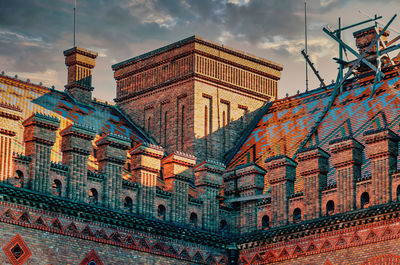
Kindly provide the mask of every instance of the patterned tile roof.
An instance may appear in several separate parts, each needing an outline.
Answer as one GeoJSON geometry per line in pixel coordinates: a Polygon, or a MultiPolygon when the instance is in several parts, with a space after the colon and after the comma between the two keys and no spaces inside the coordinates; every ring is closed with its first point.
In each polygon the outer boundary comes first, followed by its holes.
{"type": "MultiPolygon", "coordinates": [[[[329,151],[329,141],[336,139],[351,136],[364,144],[363,133],[369,130],[378,130],[386,127],[398,134],[400,133],[398,124],[400,120],[400,79],[398,73],[394,70],[388,70],[385,79],[376,85],[376,91],[371,98],[371,90],[373,85],[374,77],[371,72],[365,76],[353,79],[346,83],[344,92],[337,97],[318,128],[317,132],[311,138],[307,145],[313,145],[329,151]]],[[[310,130],[315,124],[330,100],[333,88],[333,84],[325,88],[316,89],[299,95],[274,101],[266,110],[262,110],[262,116],[248,134],[248,136],[235,151],[228,164],[228,168],[233,168],[239,165],[254,162],[265,168],[265,160],[270,157],[284,154],[290,157],[294,156],[310,130]]],[[[363,175],[369,175],[369,160],[364,158],[363,169],[363,175]]],[[[302,180],[299,176],[296,181],[295,189],[297,193],[302,190],[302,180]]],[[[335,183],[334,169],[331,169],[328,176],[328,183],[335,183]]],[[[266,191],[270,185],[266,183],[266,191]]]]}
{"type": "MultiPolygon", "coordinates": [[[[126,117],[118,107],[96,101],[93,101],[91,105],[82,104],[74,100],[68,93],[22,81],[16,78],[12,78],[4,75],[0,75],[0,102],[6,102],[19,107],[22,111],[22,121],[37,112],[60,119],[60,130],[64,129],[71,124],[76,124],[82,126],[89,127],[97,133],[96,141],[100,136],[100,134],[112,134],[132,139],[135,143],[153,143],[151,139],[132,122],[126,117]]],[[[23,140],[23,129],[21,122],[21,127],[16,136],[15,142],[14,151],[18,153],[24,153],[23,140]]],[[[61,140],[61,136],[57,133],[57,140],[52,151],[52,161],[58,162],[62,159],[60,148],[61,140]]],[[[95,168],[94,159],[90,157],[89,160],[93,168],[95,168]]]]}

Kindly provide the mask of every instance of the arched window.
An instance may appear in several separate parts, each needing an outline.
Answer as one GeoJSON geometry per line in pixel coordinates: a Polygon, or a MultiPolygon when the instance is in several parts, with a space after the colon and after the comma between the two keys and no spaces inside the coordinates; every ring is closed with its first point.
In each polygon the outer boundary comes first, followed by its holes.
{"type": "Polygon", "coordinates": [[[91,261],[87,264],[90,265],[96,265],[98,264],[94,261],[91,261]]]}
{"type": "Polygon", "coordinates": [[[334,202],[331,200],[329,200],[326,205],[326,215],[329,216],[334,214],[335,208],[334,202]]]}
{"type": "Polygon", "coordinates": [[[226,220],[221,220],[220,223],[220,231],[223,232],[227,231],[227,224],[226,220]]]}
{"type": "Polygon", "coordinates": [[[166,216],[166,209],[164,205],[159,205],[158,208],[157,214],[159,219],[165,220],[166,216]]]}
{"type": "Polygon", "coordinates": [[[126,198],[125,196],[124,205],[124,210],[130,212],[132,212],[133,202],[131,198],[127,196],[126,198]]]}
{"type": "Polygon", "coordinates": [[[98,202],[98,193],[96,189],[94,188],[93,188],[89,190],[89,203],[93,204],[97,204],[98,202]]]}
{"type": "Polygon", "coordinates": [[[364,208],[368,208],[370,200],[369,194],[366,192],[365,192],[361,194],[361,198],[360,199],[361,203],[361,207],[362,209],[364,208]]]}
{"type": "Polygon", "coordinates": [[[298,208],[296,208],[293,212],[293,222],[296,223],[301,222],[302,217],[301,214],[301,210],[298,208]]]}
{"type": "Polygon", "coordinates": [[[53,181],[52,188],[52,194],[55,196],[61,196],[62,190],[62,184],[60,180],[56,179],[53,181]]]}
{"type": "Polygon", "coordinates": [[[190,214],[190,224],[193,226],[197,226],[198,220],[197,214],[193,212],[190,214]]]}
{"type": "Polygon", "coordinates": [[[270,219],[268,215],[264,215],[262,218],[262,229],[264,230],[269,228],[270,224],[270,219]]]}
{"type": "Polygon", "coordinates": [[[18,170],[16,170],[15,174],[14,178],[15,176],[15,186],[19,188],[22,188],[24,183],[24,175],[22,171],[18,170]]]}
{"type": "Polygon", "coordinates": [[[397,188],[396,194],[397,196],[397,201],[400,201],[400,184],[397,188]]]}

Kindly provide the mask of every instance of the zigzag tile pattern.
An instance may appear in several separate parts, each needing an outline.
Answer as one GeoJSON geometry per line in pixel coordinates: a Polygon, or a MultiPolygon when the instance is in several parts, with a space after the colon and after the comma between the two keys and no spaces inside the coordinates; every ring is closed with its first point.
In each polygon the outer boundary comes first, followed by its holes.
{"type": "MultiPolygon", "coordinates": [[[[22,116],[22,121],[29,117],[34,113],[38,112],[57,117],[60,121],[60,130],[62,130],[71,124],[81,124],[92,128],[99,134],[104,133],[106,134],[111,133],[127,137],[138,143],[151,141],[143,133],[120,112],[113,106],[98,102],[94,102],[91,106],[85,105],[77,102],[66,93],[45,87],[24,82],[18,79],[14,79],[6,76],[0,76],[0,102],[4,102],[18,106],[23,111],[22,116]]],[[[58,133],[56,142],[52,150],[51,159],[55,162],[60,162],[62,158],[60,149],[61,141],[61,137],[58,133]]],[[[23,128],[21,123],[21,130],[18,131],[14,142],[14,150],[18,153],[24,153],[23,140],[23,128]]],[[[89,166],[96,170],[97,168],[94,157],[90,155],[89,160],[89,166]]],[[[98,135],[94,141],[98,140],[98,135]]]]}
{"type": "MultiPolygon", "coordinates": [[[[389,128],[396,133],[400,133],[400,129],[398,125],[400,121],[400,78],[396,71],[386,73],[386,79],[376,85],[376,93],[370,98],[374,75],[371,75],[352,82],[345,87],[346,91],[338,96],[324,118],[317,131],[307,145],[317,145],[325,150],[329,150],[329,142],[334,139],[345,137],[351,135],[363,144],[363,132],[373,129],[389,128]]],[[[318,89],[291,97],[275,101],[261,119],[229,163],[228,167],[233,168],[239,165],[254,162],[264,168],[265,160],[270,157],[283,154],[293,157],[309,131],[315,124],[325,107],[329,103],[333,87],[332,85],[326,89],[318,89]]],[[[331,169],[328,176],[328,184],[336,183],[334,176],[334,169],[331,169]]],[[[369,161],[365,160],[363,164],[363,175],[369,175],[369,161]]],[[[302,190],[302,179],[297,177],[295,189],[297,193],[302,190]]],[[[269,186],[266,182],[266,191],[269,186]]]]}

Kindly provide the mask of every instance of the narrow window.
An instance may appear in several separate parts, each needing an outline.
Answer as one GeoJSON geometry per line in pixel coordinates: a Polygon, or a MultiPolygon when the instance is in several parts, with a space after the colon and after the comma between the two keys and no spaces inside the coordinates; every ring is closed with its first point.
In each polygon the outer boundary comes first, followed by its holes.
{"type": "Polygon", "coordinates": [[[15,173],[14,177],[15,179],[15,186],[19,188],[22,188],[24,184],[24,175],[22,171],[18,170],[15,173]]]}
{"type": "Polygon", "coordinates": [[[126,198],[125,196],[124,205],[124,210],[128,212],[132,212],[133,202],[131,198],[127,196],[126,198]]]}
{"type": "Polygon", "coordinates": [[[293,212],[293,222],[296,223],[297,223],[301,222],[302,217],[301,214],[301,210],[298,208],[296,208],[293,212]]]}
{"type": "Polygon", "coordinates": [[[159,219],[164,220],[165,220],[166,216],[166,209],[164,205],[159,205],[158,208],[157,214],[159,219]]]}
{"type": "Polygon", "coordinates": [[[197,226],[198,220],[197,214],[193,212],[192,212],[190,216],[190,224],[193,226],[197,226]]]}
{"type": "Polygon", "coordinates": [[[225,154],[226,150],[226,137],[227,139],[226,134],[226,115],[225,111],[223,111],[222,116],[223,133],[223,151],[225,154]]]}
{"type": "Polygon", "coordinates": [[[97,204],[98,202],[98,193],[96,189],[94,188],[93,188],[89,190],[89,203],[92,204],[97,204]]]}
{"type": "Polygon", "coordinates": [[[268,229],[270,225],[270,219],[268,215],[264,215],[262,218],[262,230],[268,229]]]}
{"type": "Polygon", "coordinates": [[[60,180],[56,179],[57,180],[54,180],[52,187],[52,194],[55,196],[61,196],[62,190],[62,184],[60,180]]]}
{"type": "Polygon", "coordinates": [[[206,106],[205,105],[204,122],[204,139],[205,153],[206,159],[208,156],[208,107],[206,106]]]}
{"type": "Polygon", "coordinates": [[[167,123],[168,113],[169,112],[165,111],[164,116],[164,146],[168,145],[167,144],[167,123]]]}
{"type": "Polygon", "coordinates": [[[369,194],[367,192],[363,192],[365,193],[362,193],[360,200],[361,200],[361,206],[362,210],[364,208],[368,208],[370,200],[369,194]]]}
{"type": "Polygon", "coordinates": [[[329,216],[334,214],[335,208],[334,202],[331,200],[329,200],[326,205],[326,215],[329,216]]]}
{"type": "Polygon", "coordinates": [[[182,106],[181,111],[181,151],[183,151],[184,147],[183,149],[184,143],[184,129],[185,113],[185,108],[186,107],[182,106]]]}
{"type": "Polygon", "coordinates": [[[228,228],[226,220],[221,220],[220,223],[220,231],[223,232],[227,232],[227,228],[228,228]]]}

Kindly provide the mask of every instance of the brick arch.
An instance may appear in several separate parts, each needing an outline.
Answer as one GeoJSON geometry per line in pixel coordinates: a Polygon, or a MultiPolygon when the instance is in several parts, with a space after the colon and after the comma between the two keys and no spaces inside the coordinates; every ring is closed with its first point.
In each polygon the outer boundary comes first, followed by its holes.
{"type": "Polygon", "coordinates": [[[384,254],[386,255],[381,255],[370,259],[362,263],[361,265],[380,265],[378,264],[392,265],[399,264],[400,262],[400,256],[396,255],[388,254],[384,254]]]}

